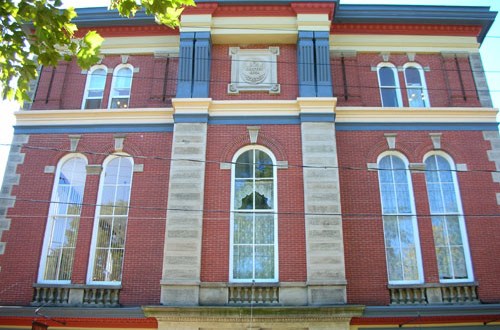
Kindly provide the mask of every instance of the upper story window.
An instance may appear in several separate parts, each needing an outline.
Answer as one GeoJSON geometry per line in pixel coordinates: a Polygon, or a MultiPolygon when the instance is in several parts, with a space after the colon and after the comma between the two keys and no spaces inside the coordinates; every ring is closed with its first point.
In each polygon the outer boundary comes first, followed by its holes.
{"type": "Polygon", "coordinates": [[[378,162],[380,191],[381,199],[388,275],[390,284],[402,284],[423,283],[423,273],[420,248],[418,234],[411,180],[407,162],[402,155],[395,153],[388,153],[381,156],[378,162]]]}
{"type": "Polygon", "coordinates": [[[379,84],[381,98],[383,107],[401,107],[402,105],[401,93],[399,83],[397,69],[393,64],[389,63],[380,63],[377,68],[379,84]]]}
{"type": "Polygon", "coordinates": [[[449,156],[433,153],[425,158],[426,172],[426,181],[430,210],[432,217],[432,224],[434,240],[438,265],[439,275],[441,282],[473,281],[471,262],[464,220],[454,164],[449,156]]]}
{"type": "Polygon", "coordinates": [[[424,72],[422,68],[419,64],[413,63],[407,63],[404,67],[404,72],[408,101],[410,107],[428,107],[430,106],[425,80],[424,72]]]}
{"type": "Polygon", "coordinates": [[[98,199],[98,206],[96,209],[96,219],[94,224],[88,283],[112,284],[118,285],[121,283],[127,223],[133,170],[133,163],[132,158],[125,155],[112,155],[104,161],[103,171],[101,175],[98,199]]]}
{"type": "Polygon", "coordinates": [[[101,107],[106,81],[107,74],[107,70],[106,66],[102,65],[98,65],[91,68],[88,73],[82,106],[83,109],[100,109],[101,107]]]}
{"type": "Polygon", "coordinates": [[[133,67],[128,64],[118,65],[114,70],[113,77],[109,103],[109,108],[128,108],[131,92],[131,88],[133,72],[133,67]]]}
{"type": "Polygon", "coordinates": [[[75,250],[86,178],[86,168],[87,162],[83,155],[73,154],[62,159],[58,165],[54,184],[44,242],[38,278],[39,283],[70,283],[73,267],[75,250]]]}
{"type": "Polygon", "coordinates": [[[230,280],[234,282],[266,282],[278,280],[277,222],[276,167],[275,159],[271,152],[261,147],[254,146],[244,148],[237,153],[233,160],[232,176],[231,229],[230,239],[231,243],[230,280]]]}

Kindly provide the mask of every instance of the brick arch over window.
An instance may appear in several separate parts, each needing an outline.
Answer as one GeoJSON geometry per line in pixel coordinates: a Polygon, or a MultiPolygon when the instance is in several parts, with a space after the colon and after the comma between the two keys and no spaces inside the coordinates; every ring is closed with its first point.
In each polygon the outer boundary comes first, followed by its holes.
{"type": "MultiPolygon", "coordinates": [[[[223,149],[220,160],[222,162],[231,162],[234,155],[242,148],[246,146],[251,145],[248,133],[241,135],[226,145],[223,149]]],[[[286,160],[287,157],[284,146],[279,142],[273,138],[268,136],[264,133],[260,132],[258,138],[256,145],[259,145],[268,148],[275,156],[277,161],[286,160]]]]}
{"type": "MultiPolygon", "coordinates": [[[[386,138],[381,134],[380,142],[378,142],[370,148],[368,154],[367,152],[366,161],[368,163],[376,163],[379,155],[390,150],[389,149],[386,138]]],[[[404,142],[401,142],[396,136],[396,148],[390,151],[399,152],[411,161],[414,161],[409,156],[413,154],[414,152],[413,148],[409,145],[404,142]]]]}

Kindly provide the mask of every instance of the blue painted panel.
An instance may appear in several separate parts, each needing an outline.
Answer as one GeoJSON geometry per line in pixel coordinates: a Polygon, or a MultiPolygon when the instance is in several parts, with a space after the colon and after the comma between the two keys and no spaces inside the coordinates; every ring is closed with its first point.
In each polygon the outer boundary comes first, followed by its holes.
{"type": "Polygon", "coordinates": [[[203,114],[199,114],[193,113],[195,114],[174,114],[174,123],[207,123],[208,121],[208,114],[202,113],[203,114]]]}
{"type": "Polygon", "coordinates": [[[209,96],[210,77],[211,57],[211,53],[210,32],[197,32],[195,36],[194,52],[195,56],[194,63],[194,70],[193,87],[192,98],[208,98],[209,96]]]}
{"type": "Polygon", "coordinates": [[[128,132],[132,133],[149,132],[173,132],[173,124],[143,124],[139,125],[129,124],[124,125],[81,125],[49,126],[51,125],[43,126],[14,126],[14,134],[59,134],[92,133],[117,133],[128,132]]]}
{"type": "Polygon", "coordinates": [[[301,122],[335,122],[335,114],[331,113],[302,113],[301,115],[300,113],[300,118],[301,122]]]}
{"type": "Polygon", "coordinates": [[[429,130],[468,131],[498,131],[498,124],[490,123],[337,123],[335,128],[339,131],[367,131],[390,130],[423,131],[429,130]]]}
{"type": "Polygon", "coordinates": [[[220,117],[210,117],[208,123],[214,125],[263,125],[267,124],[270,125],[293,125],[300,124],[300,118],[297,116],[239,116],[224,116],[220,117]]]}
{"type": "Polygon", "coordinates": [[[299,97],[316,97],[316,80],[314,64],[315,60],[314,55],[314,43],[313,39],[314,35],[312,31],[299,31],[297,47],[298,74],[299,90],[299,97]]]}
{"type": "Polygon", "coordinates": [[[177,89],[176,98],[191,98],[192,94],[193,75],[193,71],[194,41],[194,33],[181,33],[180,40],[179,60],[178,73],[177,89]]]}
{"type": "Polygon", "coordinates": [[[314,32],[315,44],[315,60],[316,76],[317,90],[316,97],[332,97],[333,95],[332,79],[330,65],[329,33],[330,32],[324,31],[314,32]]]}

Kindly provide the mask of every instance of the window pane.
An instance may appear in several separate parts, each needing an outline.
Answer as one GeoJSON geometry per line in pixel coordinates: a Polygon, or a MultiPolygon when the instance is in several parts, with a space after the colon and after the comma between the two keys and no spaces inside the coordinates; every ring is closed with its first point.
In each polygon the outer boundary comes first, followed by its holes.
{"type": "Polygon", "coordinates": [[[410,87],[417,86],[422,86],[421,82],[420,73],[418,69],[414,67],[409,67],[405,69],[406,86],[412,86],[410,87]]]}
{"type": "Polygon", "coordinates": [[[274,244],[274,217],[267,215],[255,215],[255,244],[274,244]]]}
{"type": "Polygon", "coordinates": [[[397,220],[397,216],[384,216],[383,221],[384,229],[385,243],[387,248],[400,248],[399,232],[397,220]]]}
{"type": "Polygon", "coordinates": [[[399,281],[404,280],[402,268],[401,255],[401,250],[398,248],[390,248],[386,249],[386,254],[388,266],[388,275],[389,281],[399,281]]]}
{"type": "Polygon", "coordinates": [[[451,254],[453,263],[454,277],[456,279],[461,279],[466,278],[468,277],[466,265],[465,261],[465,257],[463,248],[460,246],[456,246],[458,247],[451,247],[451,254]]]}
{"type": "Polygon", "coordinates": [[[392,87],[396,86],[395,73],[393,69],[389,67],[380,67],[379,72],[380,82],[381,86],[392,86],[392,87]]]}
{"type": "Polygon", "coordinates": [[[237,161],[235,174],[235,178],[251,178],[253,175],[253,151],[247,151],[238,157],[237,161]]]}
{"type": "Polygon", "coordinates": [[[382,106],[385,107],[398,107],[400,106],[398,98],[398,93],[396,89],[394,88],[383,88],[381,89],[382,99],[382,106]]]}
{"type": "Polygon", "coordinates": [[[234,238],[234,244],[253,244],[253,214],[240,214],[236,213],[234,216],[234,228],[233,232],[234,238]]]}
{"type": "Polygon", "coordinates": [[[101,99],[87,99],[85,102],[85,109],[100,109],[101,107],[101,99]]]}
{"type": "Polygon", "coordinates": [[[257,181],[255,184],[256,193],[255,194],[255,209],[273,209],[273,182],[268,180],[263,181],[257,181]]]}
{"type": "Polygon", "coordinates": [[[451,270],[451,265],[449,260],[448,249],[444,247],[437,247],[436,245],[436,255],[438,264],[439,276],[442,279],[451,279],[453,278],[451,270]]]}
{"type": "Polygon", "coordinates": [[[234,203],[235,209],[248,209],[250,210],[254,208],[253,199],[253,180],[235,180],[234,187],[234,194],[235,198],[234,203]]]}
{"type": "Polygon", "coordinates": [[[409,281],[415,281],[419,279],[418,268],[417,263],[416,252],[414,247],[410,248],[406,248],[402,249],[403,258],[403,262],[404,280],[409,281]]]}
{"type": "Polygon", "coordinates": [[[425,107],[425,103],[424,96],[422,88],[407,88],[407,92],[409,104],[410,107],[425,107]]]}
{"type": "Polygon", "coordinates": [[[128,108],[129,98],[118,98],[114,97],[111,99],[111,103],[110,108],[115,109],[124,108],[128,108]]]}
{"type": "Polygon", "coordinates": [[[447,243],[445,225],[445,218],[443,217],[433,216],[432,219],[432,223],[434,240],[436,247],[441,247],[446,245],[447,243]]]}
{"type": "Polygon", "coordinates": [[[97,69],[92,72],[89,85],[89,90],[103,90],[105,86],[106,77],[106,73],[104,69],[97,69]]]}
{"type": "Polygon", "coordinates": [[[255,246],[255,279],[270,279],[274,278],[274,246],[270,245],[271,246],[255,246]]]}
{"type": "Polygon", "coordinates": [[[253,279],[253,250],[252,246],[246,246],[235,245],[233,248],[233,277],[236,279],[253,279]]]}
{"type": "Polygon", "coordinates": [[[265,153],[259,150],[255,150],[255,176],[258,178],[272,178],[273,176],[273,163],[270,157],[265,153]]]}

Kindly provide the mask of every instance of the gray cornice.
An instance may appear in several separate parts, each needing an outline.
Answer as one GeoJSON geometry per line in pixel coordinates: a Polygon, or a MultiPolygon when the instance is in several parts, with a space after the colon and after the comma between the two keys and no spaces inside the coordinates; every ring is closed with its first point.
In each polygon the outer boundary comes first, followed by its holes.
{"type": "Polygon", "coordinates": [[[490,315],[500,315],[500,304],[465,304],[461,305],[457,304],[451,305],[423,305],[401,306],[366,306],[362,317],[414,317],[418,315],[422,317],[435,316],[467,316],[490,315]]]}
{"type": "Polygon", "coordinates": [[[433,24],[456,25],[476,25],[482,27],[482,30],[477,40],[481,43],[495,19],[497,12],[491,11],[489,7],[449,6],[432,6],[410,5],[361,5],[339,4],[335,12],[334,22],[339,23],[390,23],[413,24],[433,24]]]}
{"type": "Polygon", "coordinates": [[[144,11],[138,11],[134,17],[128,18],[120,16],[116,10],[110,10],[106,7],[96,7],[92,8],[82,8],[76,9],[78,16],[72,21],[79,27],[88,27],[111,26],[122,26],[145,25],[156,25],[154,17],[149,15],[146,15],[144,11]]]}

